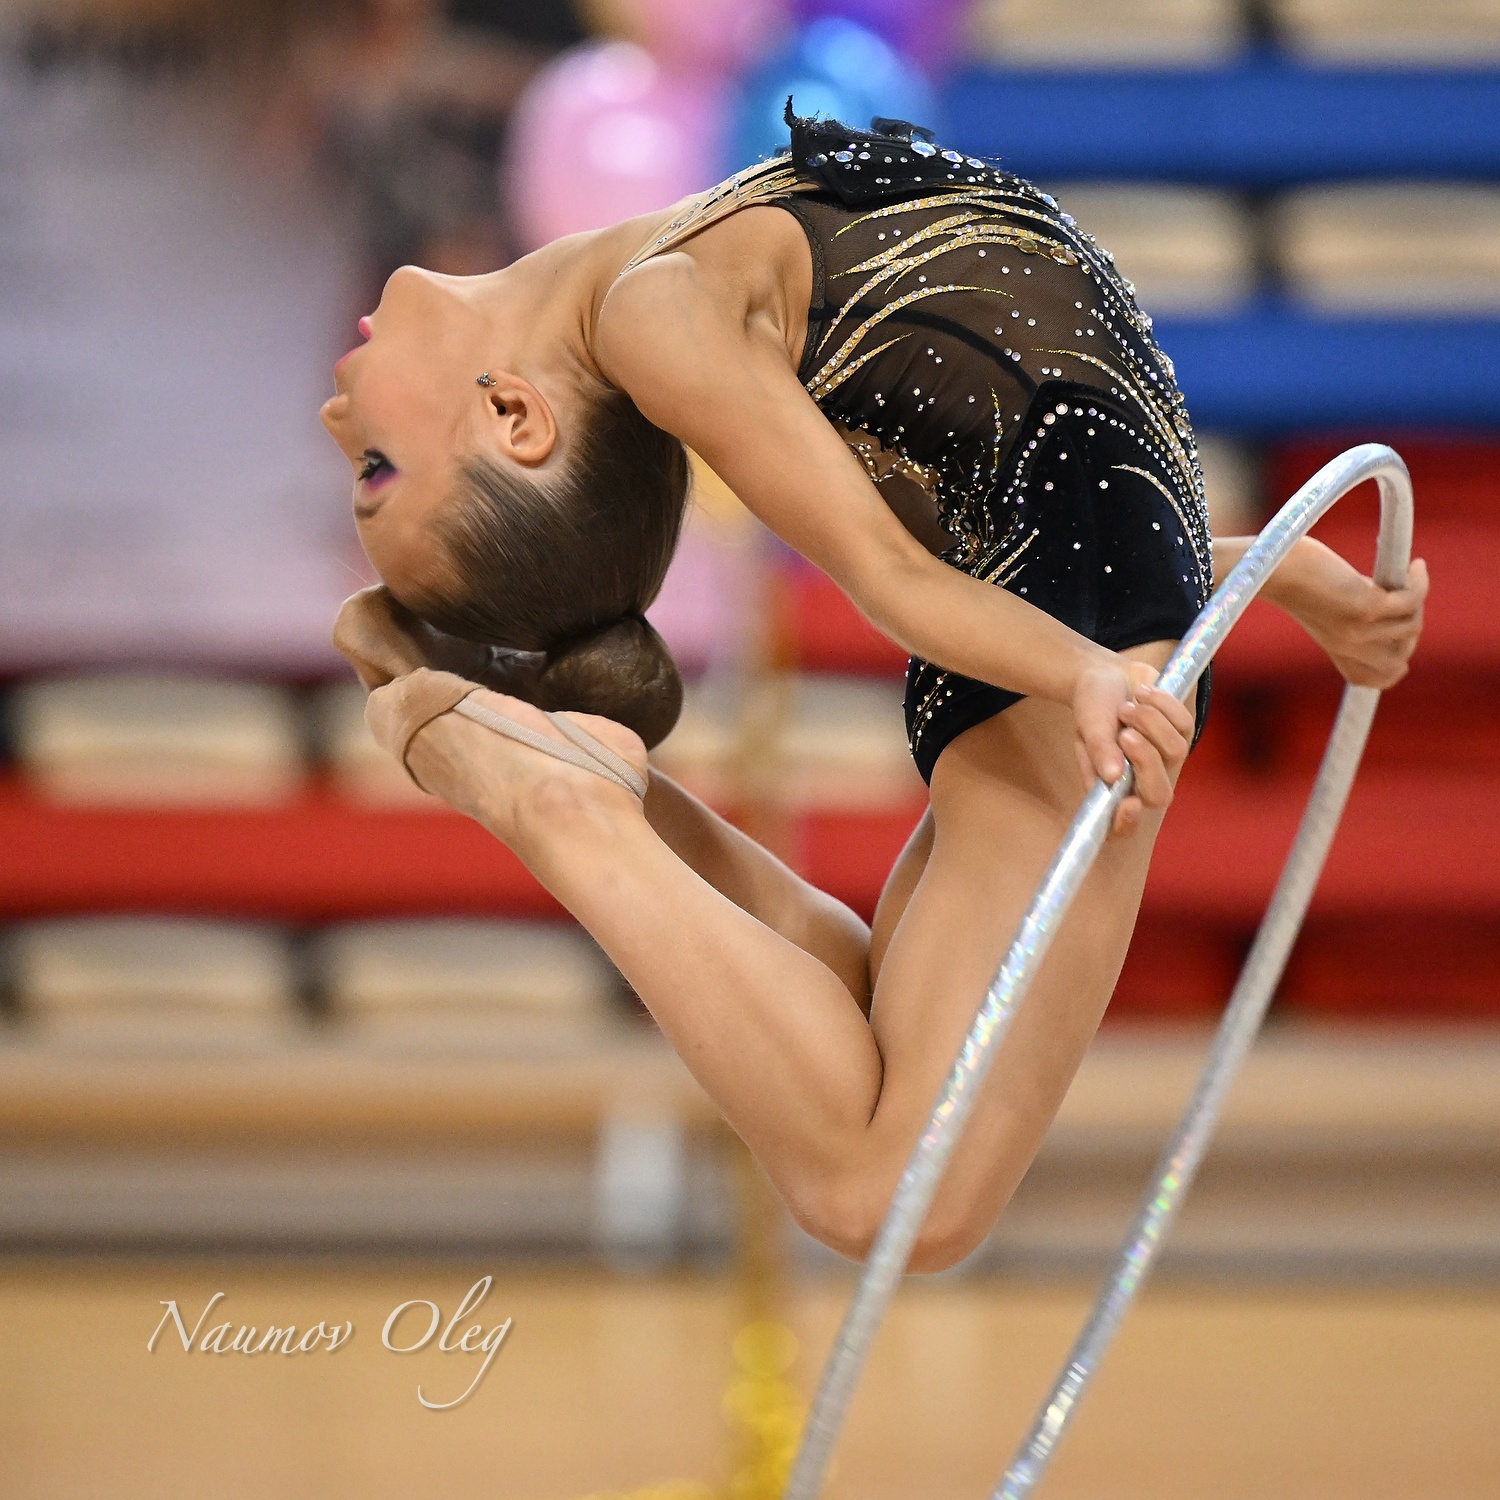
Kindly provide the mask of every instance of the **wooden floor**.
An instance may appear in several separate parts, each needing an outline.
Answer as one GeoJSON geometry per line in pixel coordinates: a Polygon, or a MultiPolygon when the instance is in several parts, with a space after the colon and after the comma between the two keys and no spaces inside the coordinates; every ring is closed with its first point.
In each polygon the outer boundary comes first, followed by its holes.
{"type": "MultiPolygon", "coordinates": [[[[0,1440],[7,1500],[551,1500],[688,1478],[719,1489],[730,1469],[730,1437],[720,1410],[740,1308],[729,1280],[503,1272],[467,1327],[514,1321],[486,1377],[468,1401],[446,1412],[423,1410],[416,1395],[447,1402],[467,1386],[483,1355],[387,1352],[380,1337],[388,1313],[410,1297],[436,1301],[446,1322],[484,1265],[278,1266],[241,1262],[0,1262],[0,1440]],[[355,1335],[338,1351],[287,1355],[187,1354],[170,1323],[147,1354],[163,1299],[177,1298],[189,1327],[214,1291],[228,1293],[202,1325],[297,1325],[354,1321],[355,1335]]],[[[1132,1317],[1043,1490],[1053,1500],[1495,1500],[1500,1480],[1500,1289],[1262,1290],[1159,1285],[1132,1317]]],[[[970,1279],[911,1283],[903,1290],[868,1376],[828,1494],[835,1500],[983,1500],[1083,1314],[1088,1288],[1016,1287],[970,1279]]],[[[847,1288],[826,1283],[802,1288],[789,1315],[804,1344],[796,1376],[807,1389],[838,1322],[847,1288]]],[[[415,1339],[431,1316],[413,1308],[393,1338],[415,1339]]]]}

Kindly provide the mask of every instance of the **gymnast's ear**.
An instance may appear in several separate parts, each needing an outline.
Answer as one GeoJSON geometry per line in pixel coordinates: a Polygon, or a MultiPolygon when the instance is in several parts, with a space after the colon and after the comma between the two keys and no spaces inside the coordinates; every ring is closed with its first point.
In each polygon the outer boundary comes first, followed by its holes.
{"type": "Polygon", "coordinates": [[[529,469],[545,464],[555,451],[558,438],[558,423],[552,405],[535,384],[512,372],[493,370],[484,373],[487,383],[480,384],[482,407],[480,434],[487,447],[497,448],[503,456],[529,469]]]}

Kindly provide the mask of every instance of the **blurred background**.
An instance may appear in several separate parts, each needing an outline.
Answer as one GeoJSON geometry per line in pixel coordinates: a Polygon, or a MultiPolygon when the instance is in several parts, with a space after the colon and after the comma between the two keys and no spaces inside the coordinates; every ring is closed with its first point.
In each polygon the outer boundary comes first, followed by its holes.
{"type": "MultiPolygon", "coordinates": [[[[1184,1219],[1047,1483],[1060,1497],[1494,1497],[1500,1475],[1500,609],[1500,2],[1481,0],[8,0],[0,9],[0,1318],[0,1428],[9,1498],[490,1495],[500,1500],[772,1500],[853,1272],[798,1234],[605,959],[502,847],[412,789],[364,734],[361,695],[327,641],[339,599],[371,578],[348,519],[348,471],[315,420],[334,361],[396,265],[486,271],[553,237],[665,205],[778,148],[783,101],[850,120],[904,116],[1047,187],[1118,256],[1173,359],[1199,431],[1217,530],[1253,531],[1323,462],[1356,441],[1392,442],[1411,466],[1434,595],[1413,674],[1388,697],[1305,932],[1184,1219]],[[397,1303],[428,1298],[448,1317],[483,1275],[496,1278],[478,1321],[515,1325],[473,1398],[446,1413],[422,1409],[472,1379],[471,1355],[387,1352],[379,1328],[397,1303]],[[147,1341],[171,1298],[190,1324],[216,1291],[232,1325],[355,1323],[339,1353],[244,1361],[147,1341]]],[[[875,1500],[987,1494],[1066,1346],[1193,1078],[1295,827],[1339,693],[1331,668],[1287,619],[1257,605],[1219,658],[1212,716],[1161,839],[1133,951],[1106,1024],[1035,1167],[988,1243],[957,1271],[908,1285],[877,1350],[829,1494],[875,1500]]],[[[691,675],[689,708],[659,760],[864,914],[923,803],[900,728],[901,657],[700,468],[688,534],[653,616],[691,675]]],[[[1319,534],[1365,568],[1373,555],[1373,494],[1341,504],[1319,534]]]]}

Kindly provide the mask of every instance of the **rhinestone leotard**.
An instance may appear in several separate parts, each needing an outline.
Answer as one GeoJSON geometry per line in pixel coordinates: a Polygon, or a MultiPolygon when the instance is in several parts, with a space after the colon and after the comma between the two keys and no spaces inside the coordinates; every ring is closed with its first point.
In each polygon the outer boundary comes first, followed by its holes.
{"type": "MultiPolygon", "coordinates": [[[[640,251],[634,265],[749,203],[775,203],[803,223],[812,254],[815,281],[800,380],[878,484],[897,474],[924,490],[945,535],[944,562],[1020,596],[1112,651],[1183,635],[1211,589],[1210,533],[1192,430],[1171,365],[1113,260],[1048,194],[989,164],[931,144],[903,122],[876,121],[872,132],[792,117],[792,151],[714,188],[640,251]]],[[[929,781],[941,750],[959,734],[1015,703],[1019,695],[912,658],[904,699],[909,742],[919,771],[929,781]]],[[[1206,680],[1197,697],[1199,728],[1208,704],[1206,680]]]]}

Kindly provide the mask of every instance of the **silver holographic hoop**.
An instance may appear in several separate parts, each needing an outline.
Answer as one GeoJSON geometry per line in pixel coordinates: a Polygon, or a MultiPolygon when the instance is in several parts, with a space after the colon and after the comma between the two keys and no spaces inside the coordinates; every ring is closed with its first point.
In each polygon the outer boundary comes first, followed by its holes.
{"type": "MultiPolygon", "coordinates": [[[[1229,1002],[1191,1102],[1157,1165],[1120,1253],[1062,1371],[992,1500],[1021,1500],[1033,1491],[1104,1352],[1150,1269],[1198,1168],[1234,1077],[1255,1039],[1316,885],[1356,773],[1379,697],[1378,689],[1349,686],[1345,692],[1315,785],[1270,905],[1229,1002]]],[[[908,1263],[911,1250],[990,1065],[1068,908],[1105,841],[1115,810],[1134,786],[1130,769],[1113,787],[1097,782],[1085,799],[1039,888],[989,989],[901,1178],[822,1377],[784,1500],[816,1500],[871,1344],[908,1263]]],[[[1407,468],[1392,448],[1371,444],[1351,449],[1326,465],[1283,506],[1213,595],[1161,673],[1157,685],[1184,699],[1251,600],[1292,547],[1333,504],[1366,479],[1378,482],[1382,510],[1374,580],[1387,589],[1403,586],[1410,557],[1413,501],[1407,468]]]]}

